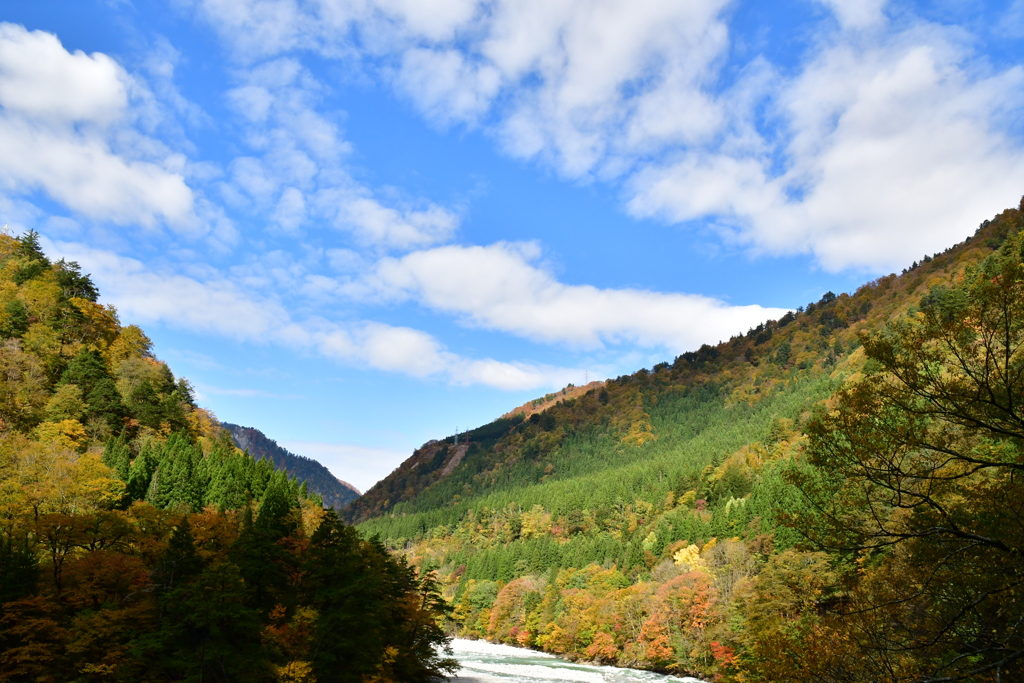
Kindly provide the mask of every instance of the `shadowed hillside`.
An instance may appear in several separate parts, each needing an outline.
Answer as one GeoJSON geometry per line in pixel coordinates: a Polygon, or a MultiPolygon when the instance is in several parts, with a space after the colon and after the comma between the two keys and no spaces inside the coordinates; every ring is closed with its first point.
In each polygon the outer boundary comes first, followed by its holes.
{"type": "Polygon", "coordinates": [[[256,459],[266,459],[272,461],[276,469],[282,469],[301,482],[305,482],[308,488],[321,496],[325,505],[339,510],[346,505],[360,496],[360,492],[353,486],[334,477],[325,466],[310,458],[292,453],[264,435],[260,430],[228,423],[222,423],[223,427],[229,431],[236,446],[246,451],[256,459]]]}

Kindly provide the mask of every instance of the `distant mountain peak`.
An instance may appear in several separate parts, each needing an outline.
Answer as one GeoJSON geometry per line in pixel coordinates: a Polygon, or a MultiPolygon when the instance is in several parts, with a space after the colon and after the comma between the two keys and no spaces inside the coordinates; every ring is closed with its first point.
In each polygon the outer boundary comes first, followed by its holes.
{"type": "Polygon", "coordinates": [[[267,436],[259,429],[223,422],[222,426],[229,431],[236,446],[247,451],[256,459],[270,459],[276,468],[286,470],[289,474],[306,483],[309,490],[322,496],[325,505],[339,510],[362,495],[356,487],[336,477],[323,465],[312,458],[292,453],[267,436]]]}

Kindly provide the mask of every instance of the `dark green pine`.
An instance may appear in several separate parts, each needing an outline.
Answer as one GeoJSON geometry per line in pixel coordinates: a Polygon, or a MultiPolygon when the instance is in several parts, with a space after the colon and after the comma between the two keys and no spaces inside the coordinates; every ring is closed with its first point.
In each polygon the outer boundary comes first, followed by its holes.
{"type": "Polygon", "coordinates": [[[113,379],[110,375],[98,351],[94,349],[83,349],[68,365],[61,377],[59,384],[76,384],[81,388],[88,410],[89,417],[99,417],[106,421],[112,430],[120,431],[123,427],[123,420],[127,413],[113,379]]]}
{"type": "Polygon", "coordinates": [[[118,437],[108,440],[102,456],[102,461],[109,467],[114,470],[117,477],[127,484],[129,477],[131,458],[131,454],[126,434],[123,430],[118,437]]]}
{"type": "Polygon", "coordinates": [[[151,443],[147,441],[143,445],[138,456],[132,462],[129,469],[127,484],[128,494],[133,501],[146,499],[158,464],[158,460],[151,443]]]}

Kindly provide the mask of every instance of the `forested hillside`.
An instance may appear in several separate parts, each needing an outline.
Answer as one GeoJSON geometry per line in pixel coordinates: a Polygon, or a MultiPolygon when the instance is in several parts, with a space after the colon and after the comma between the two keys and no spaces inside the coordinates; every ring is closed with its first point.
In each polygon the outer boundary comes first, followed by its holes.
{"type": "Polygon", "coordinates": [[[450,668],[435,647],[445,640],[435,620],[444,610],[432,581],[390,554],[378,542],[363,540],[300,483],[266,459],[258,461],[240,451],[212,414],[196,405],[189,385],[153,355],[151,340],[137,326],[122,326],[114,309],[97,303],[98,290],[75,263],[51,263],[40,249],[35,232],[16,239],[0,234],[0,681],[426,681],[450,668]]]}
{"type": "Polygon", "coordinates": [[[324,466],[313,459],[292,453],[264,435],[260,430],[228,423],[220,423],[230,434],[235,445],[258,460],[265,459],[273,463],[274,467],[287,473],[306,485],[310,491],[319,495],[326,506],[339,510],[347,504],[359,497],[360,493],[354,486],[338,479],[324,466]]]}
{"type": "Polygon", "coordinates": [[[525,419],[536,413],[540,413],[557,404],[567,400],[577,398],[594,389],[599,390],[604,385],[604,381],[594,381],[582,386],[576,386],[571,384],[559,391],[550,393],[530,401],[512,410],[501,416],[503,418],[510,418],[521,416],[525,419]]]}
{"type": "Polygon", "coordinates": [[[580,659],[739,681],[831,681],[1016,680],[1024,678],[1024,605],[1021,601],[1024,541],[1021,477],[1024,455],[1024,212],[1010,208],[962,243],[839,297],[829,292],[817,302],[723,342],[614,380],[528,417],[503,418],[460,436],[430,442],[345,510],[346,516],[421,567],[436,569],[454,609],[450,629],[463,635],[538,648],[580,659]]]}

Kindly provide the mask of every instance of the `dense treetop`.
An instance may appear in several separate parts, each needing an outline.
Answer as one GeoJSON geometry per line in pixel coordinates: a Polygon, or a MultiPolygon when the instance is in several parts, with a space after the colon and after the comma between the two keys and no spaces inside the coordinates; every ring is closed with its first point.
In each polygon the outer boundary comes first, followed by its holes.
{"type": "Polygon", "coordinates": [[[437,620],[445,611],[432,579],[395,558],[377,541],[363,539],[287,472],[238,449],[213,415],[195,404],[190,386],[153,355],[151,342],[138,326],[122,326],[114,309],[97,303],[98,290],[75,263],[48,261],[32,231],[18,239],[0,234],[0,681],[235,681],[350,682],[427,681],[452,668],[438,648],[446,642],[437,620]]]}

